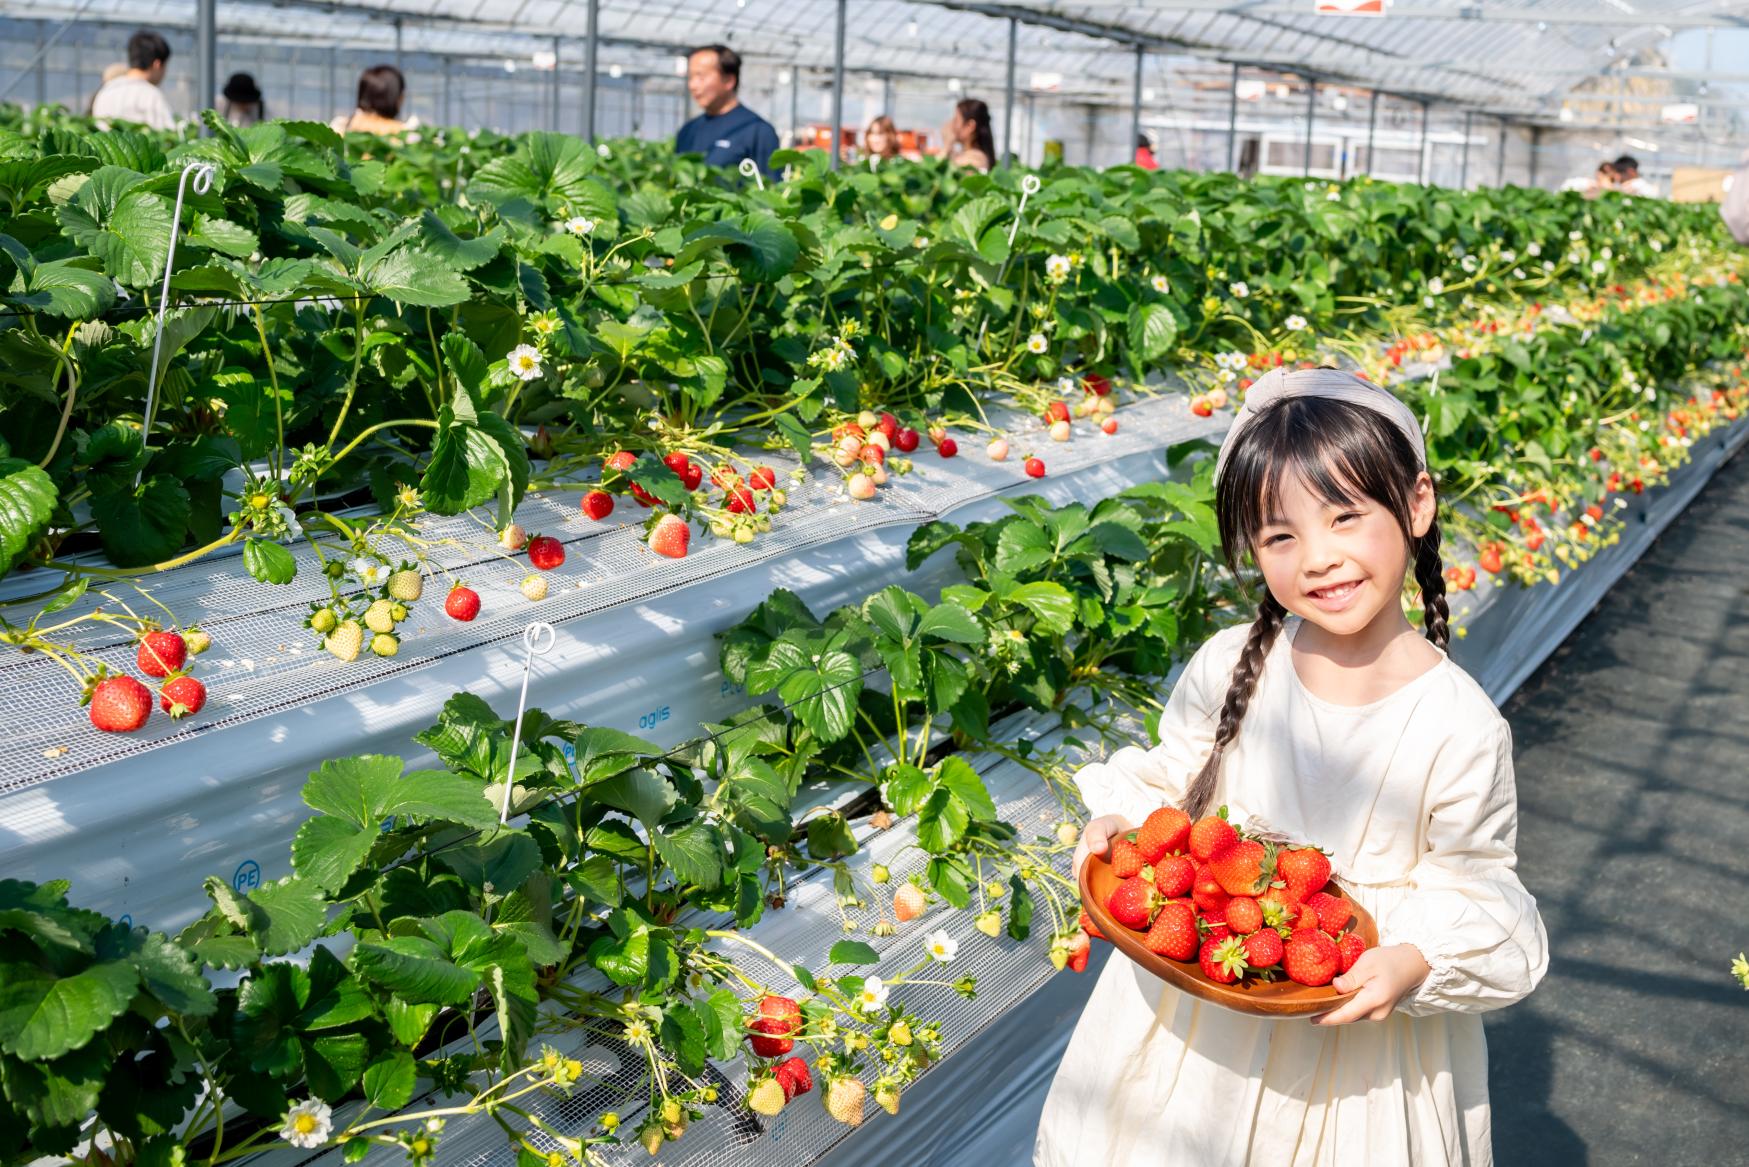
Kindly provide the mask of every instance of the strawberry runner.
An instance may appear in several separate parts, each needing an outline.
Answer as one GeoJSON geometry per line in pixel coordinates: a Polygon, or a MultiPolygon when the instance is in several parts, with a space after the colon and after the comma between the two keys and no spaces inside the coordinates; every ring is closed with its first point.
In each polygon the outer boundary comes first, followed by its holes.
{"type": "MultiPolygon", "coordinates": [[[[1480,687],[1448,658],[1377,703],[1351,707],[1320,700],[1298,680],[1290,650],[1300,622],[1291,616],[1265,662],[1242,733],[1228,749],[1217,797],[1236,821],[1321,843],[1350,894],[1379,922],[1381,945],[1414,943],[1433,970],[1386,1021],[1322,1029],[1301,1020],[1269,1020],[1237,1014],[1183,995],[1116,954],[1108,961],[1059,1067],[1041,1118],[1034,1167],[1178,1165],[1483,1165],[1492,1163],[1482,1013],[1527,996],[1547,970],[1547,939],[1536,905],[1515,874],[1516,808],[1509,728],[1480,687]]],[[[1193,657],[1167,703],[1155,749],[1126,748],[1075,776],[1091,815],[1122,814],[1138,826],[1155,807],[1177,802],[1209,752],[1223,694],[1247,632],[1242,626],[1217,634],[1193,657]]]]}

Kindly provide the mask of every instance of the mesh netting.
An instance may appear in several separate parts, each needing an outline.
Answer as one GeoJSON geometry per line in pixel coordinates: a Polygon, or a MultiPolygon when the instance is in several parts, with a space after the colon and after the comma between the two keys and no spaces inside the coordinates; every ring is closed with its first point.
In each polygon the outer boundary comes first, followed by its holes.
{"type": "MultiPolygon", "coordinates": [[[[962,455],[942,460],[926,443],[916,452],[917,473],[893,476],[872,503],[847,499],[833,467],[816,461],[769,532],[746,545],[695,533],[690,554],[680,561],[657,556],[643,543],[641,522],[648,512],[622,497],[609,521],[597,524],[580,515],[576,490],[530,495],[515,516],[528,531],[550,534],[566,544],[567,562],[551,575],[549,597],[533,605],[516,590],[528,562],[500,554],[488,523],[467,515],[418,519],[418,537],[440,545],[426,550],[431,579],[400,633],[403,647],[393,659],[364,655],[350,664],[331,658],[302,623],[311,603],[329,597],[317,559],[305,544],[292,545],[300,569],[294,583],[274,588],[248,577],[238,556],[210,557],[137,583],[186,625],[198,623],[215,641],[196,666],[211,695],[204,711],[179,723],[156,715],[135,735],[106,735],[91,727],[68,674],[47,658],[9,653],[0,658],[0,684],[7,696],[0,746],[0,794],[131,757],[214,730],[420,669],[453,654],[519,637],[531,617],[560,624],[867,531],[928,521],[971,502],[1002,494],[1051,493],[1052,481],[1197,436],[1216,437],[1231,419],[1193,417],[1179,395],[1163,395],[1126,403],[1118,412],[1120,430],[1109,437],[1084,424],[1070,443],[1052,443],[1035,417],[991,418],[1008,435],[1014,450],[1007,464],[991,464],[974,435],[961,433],[962,455]],[[441,613],[446,571],[480,592],[483,613],[471,624],[454,623],[441,613]],[[1037,481],[1021,475],[1020,459],[1031,450],[1047,461],[1051,477],[1037,481]]],[[[114,671],[136,672],[134,644],[115,626],[88,622],[75,629],[72,645],[114,671]]],[[[106,589],[142,615],[163,615],[129,587],[106,589]]],[[[756,459],[785,474],[797,464],[794,457],[759,451],[756,459]]],[[[93,591],[57,619],[68,618],[108,602],[93,591]]],[[[42,587],[40,573],[5,581],[14,594],[42,587]]]]}

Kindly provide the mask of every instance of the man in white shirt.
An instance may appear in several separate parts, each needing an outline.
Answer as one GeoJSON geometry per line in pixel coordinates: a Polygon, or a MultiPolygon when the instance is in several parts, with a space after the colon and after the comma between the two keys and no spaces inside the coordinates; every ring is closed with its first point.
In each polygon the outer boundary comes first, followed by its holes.
{"type": "Polygon", "coordinates": [[[1625,155],[1614,161],[1614,168],[1618,176],[1617,189],[1624,194],[1637,197],[1656,197],[1657,191],[1650,182],[1639,175],[1637,159],[1631,156],[1625,155]]]}
{"type": "Polygon", "coordinates": [[[175,126],[175,116],[160,87],[172,51],[162,36],[149,30],[135,32],[128,42],[128,71],[104,84],[93,101],[92,115],[106,127],[111,120],[138,123],[158,130],[166,130],[175,126]]]}

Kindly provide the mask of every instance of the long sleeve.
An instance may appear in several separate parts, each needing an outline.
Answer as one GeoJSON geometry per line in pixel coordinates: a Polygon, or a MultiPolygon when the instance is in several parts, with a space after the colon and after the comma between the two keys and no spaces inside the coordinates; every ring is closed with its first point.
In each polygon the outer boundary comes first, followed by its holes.
{"type": "Polygon", "coordinates": [[[1230,650],[1232,629],[1209,640],[1189,661],[1174,686],[1159,721],[1160,744],[1148,750],[1132,746],[1120,748],[1108,760],[1083,766],[1073,777],[1092,818],[1117,813],[1138,826],[1154,809],[1178,802],[1212,750],[1218,715],[1234,653],[1230,650]]]}
{"type": "Polygon", "coordinates": [[[1548,969],[1547,936],[1534,899],[1516,875],[1517,806],[1509,729],[1502,719],[1464,739],[1454,739],[1451,757],[1441,759],[1430,799],[1426,852],[1410,874],[1410,891],[1394,908],[1381,931],[1381,944],[1411,943],[1419,949],[1432,969],[1422,985],[1397,1006],[1407,1016],[1420,1016],[1445,1010],[1476,1013],[1507,1006],[1530,994],[1548,969]]]}

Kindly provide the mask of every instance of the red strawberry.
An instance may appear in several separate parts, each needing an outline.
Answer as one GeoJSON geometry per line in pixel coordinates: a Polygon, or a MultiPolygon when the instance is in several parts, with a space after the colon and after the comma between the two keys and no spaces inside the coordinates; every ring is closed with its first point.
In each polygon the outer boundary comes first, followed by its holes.
{"type": "Polygon", "coordinates": [[[1024,471],[1029,477],[1040,478],[1046,474],[1046,468],[1044,462],[1036,457],[1029,457],[1023,464],[1024,471]]]}
{"type": "Polygon", "coordinates": [[[619,450],[610,455],[605,461],[604,466],[606,470],[624,472],[636,463],[636,455],[630,451],[619,450]]]}
{"type": "Polygon", "coordinates": [[[1296,902],[1323,888],[1330,878],[1331,865],[1324,853],[1312,848],[1294,848],[1279,852],[1276,861],[1277,874],[1295,894],[1296,902]]]}
{"type": "Polygon", "coordinates": [[[1248,966],[1243,943],[1232,936],[1218,937],[1212,935],[1203,942],[1198,954],[1202,972],[1210,980],[1220,984],[1231,984],[1237,982],[1244,974],[1248,966]]]}
{"type": "Polygon", "coordinates": [[[1295,933],[1285,946],[1283,964],[1290,980],[1310,986],[1327,985],[1337,975],[1339,959],[1336,943],[1323,933],[1313,930],[1303,930],[1295,933]]]}
{"type": "Polygon", "coordinates": [[[908,453],[916,450],[920,442],[920,434],[916,429],[902,426],[892,438],[893,443],[900,452],[908,453]]]}
{"type": "Polygon", "coordinates": [[[1318,931],[1320,923],[1316,908],[1302,905],[1298,910],[1297,917],[1293,924],[1293,931],[1318,931]]]}
{"type": "Polygon", "coordinates": [[[674,451],[664,456],[663,461],[678,477],[684,479],[691,464],[687,455],[682,452],[674,451]]]}
{"type": "Polygon", "coordinates": [[[1083,376],[1083,385],[1086,390],[1100,397],[1108,395],[1111,390],[1111,383],[1105,376],[1090,373],[1083,376]]]}
{"type": "Polygon", "coordinates": [[[1173,902],[1163,907],[1143,940],[1144,946],[1151,952],[1174,960],[1185,961],[1192,959],[1198,950],[1200,939],[1194,912],[1182,902],[1173,902]]]}
{"type": "Polygon", "coordinates": [[[1197,417],[1212,417],[1213,408],[1211,403],[1204,397],[1198,396],[1192,400],[1191,410],[1197,417]]]}
{"type": "Polygon", "coordinates": [[[1205,865],[1197,869],[1192,895],[1198,909],[1205,912],[1224,912],[1229,897],[1208,867],[1205,865]]]}
{"type": "Polygon", "coordinates": [[[531,564],[536,568],[543,571],[552,570],[562,565],[565,559],[565,551],[563,545],[555,538],[539,534],[530,540],[527,547],[527,553],[531,564]]]}
{"type": "Polygon", "coordinates": [[[1107,939],[1099,930],[1091,915],[1084,908],[1080,910],[1078,922],[1080,929],[1092,937],[1098,939],[1107,939]]]}
{"type": "Polygon", "coordinates": [[[1262,929],[1245,937],[1243,942],[1246,950],[1246,959],[1249,966],[1254,969],[1262,969],[1269,968],[1279,963],[1283,956],[1285,946],[1278,932],[1272,929],[1262,929]]]}
{"type": "Polygon", "coordinates": [[[1067,958],[1067,963],[1070,970],[1077,973],[1084,972],[1090,956],[1090,942],[1089,935],[1084,931],[1077,931],[1070,943],[1067,958]]]}
{"type": "Polygon", "coordinates": [[[630,485],[630,490],[636,502],[643,507],[650,508],[655,506],[659,500],[633,481],[630,485]]]}
{"type": "Polygon", "coordinates": [[[788,1054],[794,1047],[794,1041],[786,1035],[792,1031],[787,1022],[767,1017],[757,1017],[749,1023],[750,1034],[749,1038],[754,1052],[761,1057],[774,1057],[788,1054]]]}
{"type": "Polygon", "coordinates": [[[1345,933],[1337,942],[1338,968],[1339,973],[1347,973],[1367,947],[1365,940],[1355,932],[1345,933]]]}
{"type": "Polygon", "coordinates": [[[1142,931],[1148,928],[1153,915],[1160,902],[1160,897],[1152,884],[1137,875],[1122,882],[1110,897],[1107,907],[1118,923],[1133,930],[1142,931]]]}
{"type": "Polygon", "coordinates": [[[942,458],[951,458],[957,454],[957,443],[952,437],[944,437],[938,445],[938,452],[942,458]]]}
{"type": "Polygon", "coordinates": [[[812,1076],[806,1061],[800,1057],[792,1057],[776,1065],[773,1075],[783,1088],[787,1100],[791,1100],[812,1090],[813,1086],[812,1076]]]}
{"type": "Polygon", "coordinates": [[[775,995],[767,995],[761,998],[758,1007],[760,1016],[783,1024],[788,1027],[783,1031],[786,1035],[798,1032],[803,1024],[801,1012],[798,1005],[793,999],[775,995]]]}
{"type": "Polygon", "coordinates": [[[690,526],[677,516],[668,513],[660,519],[648,537],[648,545],[658,554],[677,559],[686,557],[690,536],[690,526]]]}
{"type": "Polygon", "coordinates": [[[1187,857],[1169,854],[1154,864],[1155,882],[1158,891],[1169,898],[1181,897],[1189,893],[1195,883],[1196,866],[1187,857]]]}
{"type": "Polygon", "coordinates": [[[890,412],[884,411],[879,414],[878,428],[891,442],[900,427],[897,417],[890,412]]]}
{"type": "Polygon", "coordinates": [[[867,432],[858,422],[847,422],[839,425],[830,432],[835,443],[847,436],[853,436],[859,438],[866,437],[867,432]]]}
{"type": "Polygon", "coordinates": [[[1502,570],[1503,564],[1502,552],[1498,545],[1490,544],[1481,551],[1478,561],[1480,567],[1490,574],[1497,574],[1502,570]]]}
{"type": "Polygon", "coordinates": [[[748,475],[748,484],[753,490],[760,491],[774,489],[776,481],[776,473],[774,469],[768,466],[759,466],[748,475]]]}
{"type": "Polygon", "coordinates": [[[1325,892],[1315,892],[1305,898],[1305,907],[1316,912],[1321,930],[1333,936],[1345,927],[1352,914],[1349,906],[1346,901],[1325,892]]]}
{"type": "Polygon", "coordinates": [[[1263,912],[1256,899],[1246,896],[1235,896],[1226,904],[1225,921],[1237,934],[1248,935],[1257,931],[1263,924],[1263,912]]]}
{"type": "Polygon", "coordinates": [[[472,589],[457,583],[451,590],[446,598],[444,606],[446,614],[457,621],[466,622],[472,621],[479,613],[481,606],[480,596],[472,589]]]}
{"type": "Polygon", "coordinates": [[[697,490],[703,479],[703,468],[697,464],[690,464],[680,475],[686,490],[691,491],[697,490]]]}
{"type": "Polygon", "coordinates": [[[614,508],[614,503],[611,495],[601,490],[591,490],[584,495],[581,501],[581,510],[589,518],[596,521],[601,521],[611,514],[614,508]]]}
{"type": "Polygon", "coordinates": [[[728,512],[734,514],[751,513],[756,510],[755,498],[751,490],[744,486],[739,486],[730,490],[726,497],[728,512]]]}
{"type": "Polygon", "coordinates": [[[91,692],[89,703],[89,718],[94,727],[105,732],[132,732],[141,728],[149,716],[152,704],[152,693],[142,684],[130,676],[108,676],[98,681],[91,692]]]}
{"type": "Polygon", "coordinates": [[[180,633],[167,631],[152,631],[142,635],[137,651],[137,663],[140,670],[148,676],[160,678],[168,676],[180,669],[186,661],[187,646],[180,633]]]}
{"type": "Polygon", "coordinates": [[[1224,891],[1231,895],[1255,896],[1264,893],[1274,876],[1274,850],[1255,840],[1239,840],[1217,852],[1209,861],[1209,868],[1224,891]]]}
{"type": "Polygon", "coordinates": [[[198,713],[204,705],[207,694],[204,684],[190,675],[178,675],[169,680],[160,690],[160,707],[174,719],[198,713]]]}
{"type": "Polygon", "coordinates": [[[1188,837],[1188,842],[1191,855],[1198,860],[1206,861],[1219,851],[1237,840],[1237,831],[1223,818],[1211,815],[1199,820],[1191,827],[1188,837]]]}
{"type": "Polygon", "coordinates": [[[920,887],[913,883],[907,882],[900,885],[893,897],[893,911],[898,922],[905,923],[917,917],[927,909],[928,903],[927,897],[920,887]]]}
{"type": "Polygon", "coordinates": [[[1048,425],[1057,421],[1068,421],[1070,417],[1069,409],[1066,403],[1060,400],[1055,400],[1048,404],[1043,415],[1044,422],[1048,425]]]}
{"type": "Polygon", "coordinates": [[[1113,872],[1119,879],[1128,879],[1140,873],[1146,861],[1137,845],[1126,838],[1120,838],[1113,840],[1110,860],[1113,872]]]}
{"type": "Polygon", "coordinates": [[[1182,810],[1172,807],[1165,807],[1156,810],[1149,815],[1137,833],[1136,843],[1148,863],[1157,864],[1163,856],[1183,850],[1190,830],[1190,820],[1182,810]]]}

